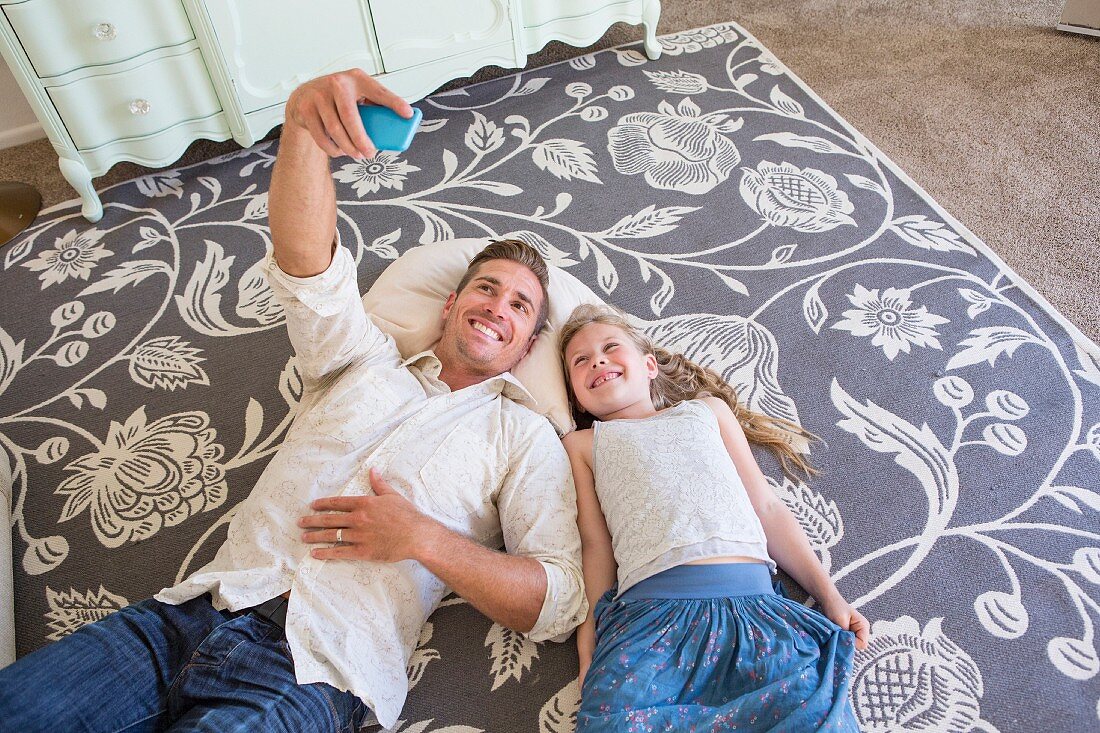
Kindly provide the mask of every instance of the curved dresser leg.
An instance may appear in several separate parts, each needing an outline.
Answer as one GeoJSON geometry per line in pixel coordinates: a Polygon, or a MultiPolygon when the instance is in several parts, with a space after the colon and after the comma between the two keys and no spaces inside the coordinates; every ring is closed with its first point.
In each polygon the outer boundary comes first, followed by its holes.
{"type": "Polygon", "coordinates": [[[81,161],[69,158],[59,157],[59,167],[62,175],[81,197],[82,201],[81,213],[88,221],[94,223],[99,221],[103,215],[103,209],[101,201],[92,184],[92,177],[89,170],[81,161]]]}
{"type": "Polygon", "coordinates": [[[661,9],[661,5],[659,0],[648,0],[645,5],[642,16],[645,33],[644,46],[647,57],[651,60],[657,60],[661,55],[661,48],[656,39],[656,31],[661,9]]]}

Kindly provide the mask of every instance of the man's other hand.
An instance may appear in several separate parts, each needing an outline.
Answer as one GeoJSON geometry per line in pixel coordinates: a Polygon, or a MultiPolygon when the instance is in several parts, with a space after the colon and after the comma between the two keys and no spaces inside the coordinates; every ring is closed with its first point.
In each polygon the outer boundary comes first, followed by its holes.
{"type": "Polygon", "coordinates": [[[414,505],[396,491],[371,468],[370,481],[375,492],[374,496],[329,497],[316,500],[309,505],[314,511],[331,513],[305,516],[297,522],[303,529],[302,540],[309,544],[322,545],[311,550],[311,557],[318,559],[354,559],[384,562],[394,562],[414,558],[417,543],[434,521],[417,510],[414,505]]]}
{"type": "Polygon", "coordinates": [[[387,107],[407,119],[414,114],[411,106],[361,69],[350,69],[314,79],[301,85],[291,93],[285,108],[285,124],[294,125],[307,131],[318,146],[330,157],[335,158],[345,155],[357,159],[372,158],[377,151],[364,129],[357,108],[358,103],[375,104],[387,107]]]}

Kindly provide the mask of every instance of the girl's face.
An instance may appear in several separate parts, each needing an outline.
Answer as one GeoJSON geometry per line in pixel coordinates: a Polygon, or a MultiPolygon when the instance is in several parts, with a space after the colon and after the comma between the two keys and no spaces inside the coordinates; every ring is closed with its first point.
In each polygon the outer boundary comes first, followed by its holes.
{"type": "Polygon", "coordinates": [[[564,352],[568,378],[578,403],[587,412],[600,419],[623,417],[642,417],[654,413],[649,383],[659,374],[654,355],[643,353],[620,327],[599,323],[590,323],[579,330],[569,342],[564,352]]]}

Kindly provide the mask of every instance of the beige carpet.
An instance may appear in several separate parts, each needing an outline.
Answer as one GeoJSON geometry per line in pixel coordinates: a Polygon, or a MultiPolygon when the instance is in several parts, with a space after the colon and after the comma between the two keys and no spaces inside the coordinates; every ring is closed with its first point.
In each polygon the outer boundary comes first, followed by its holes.
{"type": "MultiPolygon", "coordinates": [[[[1100,39],[1054,31],[1063,4],[1058,0],[1027,2],[987,0],[979,10],[970,0],[810,0],[718,2],[699,0],[666,0],[658,33],[669,33],[731,19],[744,25],[856,128],[873,141],[935,199],[976,234],[1091,339],[1100,340],[1100,39]]],[[[0,151],[0,180],[21,180],[39,187],[48,206],[75,196],[58,172],[52,148],[43,140],[0,151]]],[[[188,164],[236,148],[235,144],[200,141],[192,145],[178,164],[188,164]]],[[[640,39],[642,29],[617,24],[589,51],[640,39]]],[[[556,41],[532,57],[528,69],[582,53],[556,41]]],[[[100,188],[146,172],[139,165],[119,164],[96,182],[100,188]]],[[[512,72],[492,67],[447,88],[512,72]]]]}

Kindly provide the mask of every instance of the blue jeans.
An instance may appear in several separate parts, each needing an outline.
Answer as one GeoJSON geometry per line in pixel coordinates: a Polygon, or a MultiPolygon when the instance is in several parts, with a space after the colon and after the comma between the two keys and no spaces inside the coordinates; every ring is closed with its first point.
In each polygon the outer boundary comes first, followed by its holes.
{"type": "Polygon", "coordinates": [[[356,731],[368,713],[366,706],[353,695],[323,683],[296,684],[291,655],[282,628],[256,614],[217,611],[206,595],[175,607],[152,599],[131,605],[19,660],[0,672],[0,731],[7,733],[59,732],[134,733],[141,731],[249,731],[253,733],[313,731],[356,731]]]}

